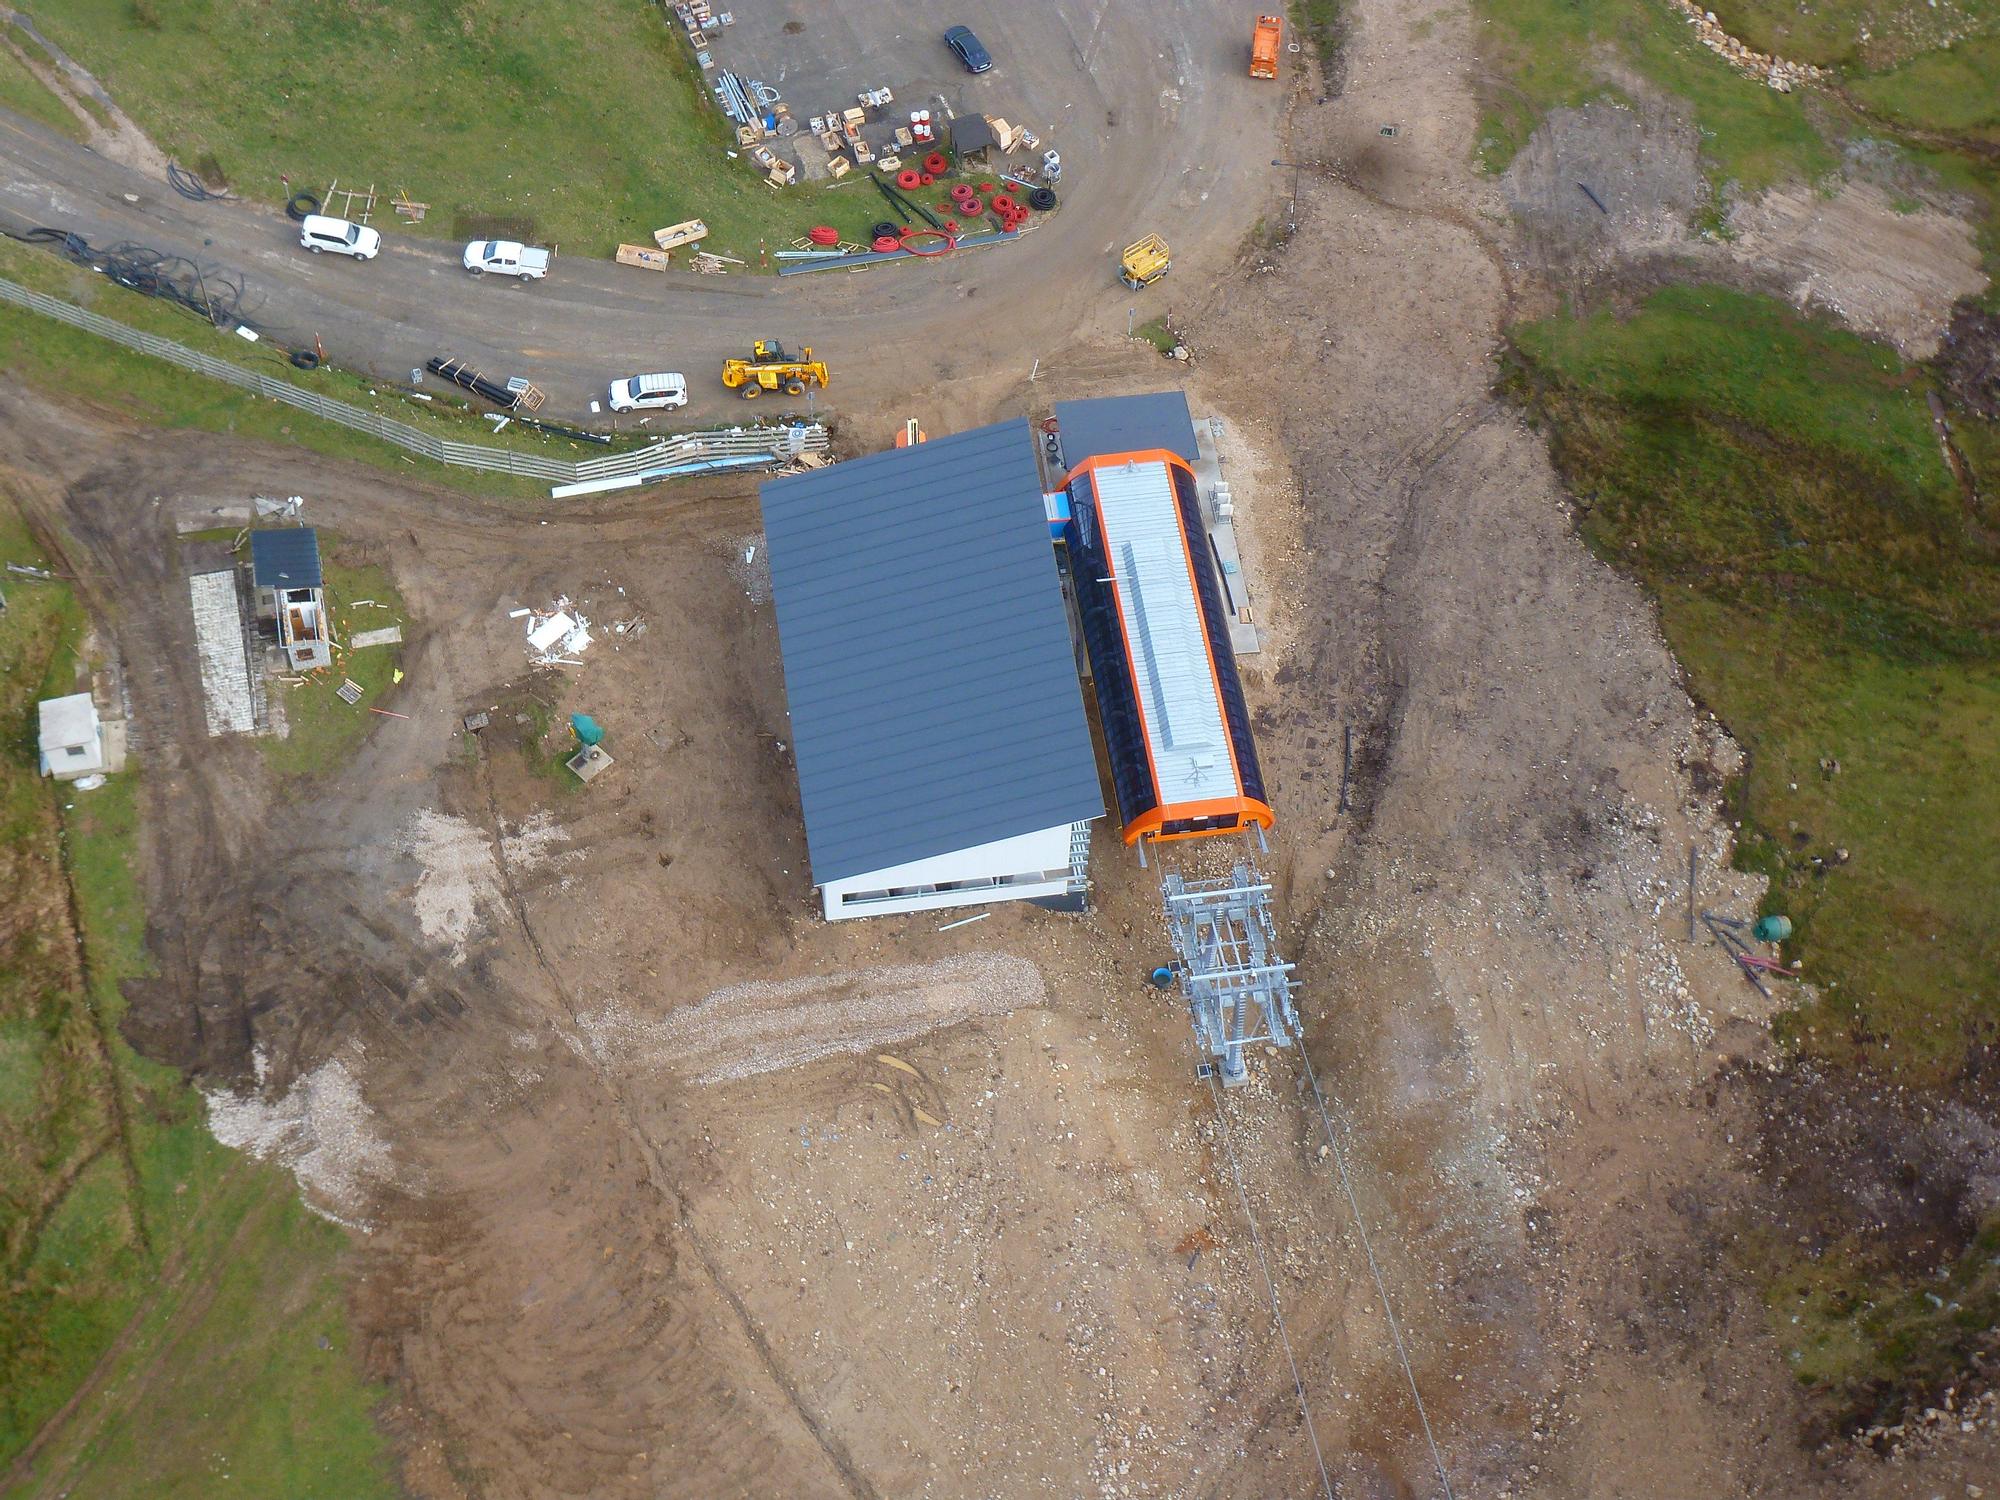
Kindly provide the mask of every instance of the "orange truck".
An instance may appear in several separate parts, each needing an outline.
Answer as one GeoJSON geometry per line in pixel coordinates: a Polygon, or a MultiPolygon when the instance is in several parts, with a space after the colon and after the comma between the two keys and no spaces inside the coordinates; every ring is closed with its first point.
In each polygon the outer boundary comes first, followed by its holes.
{"type": "Polygon", "coordinates": [[[1261,79],[1275,79],[1278,75],[1278,58],[1282,36],[1282,20],[1278,15],[1260,14],[1257,18],[1252,40],[1249,77],[1261,79]]]}

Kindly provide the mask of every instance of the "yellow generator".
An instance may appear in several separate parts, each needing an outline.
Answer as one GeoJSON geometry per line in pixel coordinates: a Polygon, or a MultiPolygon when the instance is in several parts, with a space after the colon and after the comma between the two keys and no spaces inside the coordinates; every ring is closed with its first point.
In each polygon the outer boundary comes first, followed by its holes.
{"type": "Polygon", "coordinates": [[[1150,285],[1165,276],[1170,268],[1170,252],[1167,244],[1159,234],[1151,234],[1127,247],[1123,252],[1120,279],[1127,286],[1135,290],[1150,285]]]}
{"type": "Polygon", "coordinates": [[[721,375],[725,388],[738,391],[744,399],[754,399],[764,393],[780,391],[792,396],[803,395],[809,383],[823,389],[829,384],[829,373],[825,362],[814,361],[811,347],[804,347],[795,359],[775,340],[757,340],[749,358],[731,357],[725,360],[721,375]]]}

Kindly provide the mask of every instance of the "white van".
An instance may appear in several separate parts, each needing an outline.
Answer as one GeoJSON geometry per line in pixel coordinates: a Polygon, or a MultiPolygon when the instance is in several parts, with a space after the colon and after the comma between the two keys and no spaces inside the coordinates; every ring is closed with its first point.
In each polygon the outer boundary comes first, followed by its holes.
{"type": "Polygon", "coordinates": [[[365,260],[373,259],[379,252],[381,241],[380,233],[371,227],[328,216],[307,214],[301,222],[300,244],[313,253],[330,252],[365,260]]]}
{"type": "Polygon", "coordinates": [[[677,373],[662,373],[630,377],[614,381],[609,386],[609,407],[615,412],[649,409],[671,409],[687,406],[689,398],[685,377],[677,373]]]}

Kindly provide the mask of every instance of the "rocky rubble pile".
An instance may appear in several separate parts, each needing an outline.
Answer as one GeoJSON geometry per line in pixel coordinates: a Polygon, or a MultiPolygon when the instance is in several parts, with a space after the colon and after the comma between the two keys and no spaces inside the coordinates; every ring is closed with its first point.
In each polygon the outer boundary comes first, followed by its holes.
{"type": "Polygon", "coordinates": [[[1777,92],[1791,92],[1796,83],[1817,80],[1826,76],[1828,70],[1806,63],[1789,61],[1753,50],[1718,25],[1715,12],[1705,10],[1690,0],[1673,0],[1676,6],[1696,29],[1697,37],[1701,44],[1742,70],[1759,78],[1777,92]]]}
{"type": "MultiPolygon", "coordinates": [[[[1972,1397],[1961,1399],[1956,1387],[1946,1390],[1940,1403],[1893,1425],[1874,1425],[1853,1435],[1856,1444],[1883,1454],[1893,1462],[1924,1450],[1948,1434],[1970,1434],[1993,1426],[2000,1418],[2000,1392],[1990,1388],[1972,1397]]],[[[1976,1498],[1982,1491],[1969,1485],[1967,1494],[1976,1498]]]]}

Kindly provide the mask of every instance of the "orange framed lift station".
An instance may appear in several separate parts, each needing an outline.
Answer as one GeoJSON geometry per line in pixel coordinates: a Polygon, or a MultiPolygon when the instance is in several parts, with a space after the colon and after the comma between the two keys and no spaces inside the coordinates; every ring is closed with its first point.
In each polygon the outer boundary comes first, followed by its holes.
{"type": "Polygon", "coordinates": [[[1064,533],[1124,840],[1196,838],[1273,825],[1233,652],[1217,570],[1200,514],[1197,481],[1187,461],[1163,449],[1091,457],[1071,470],[1066,480],[1071,514],[1064,533]]]}

